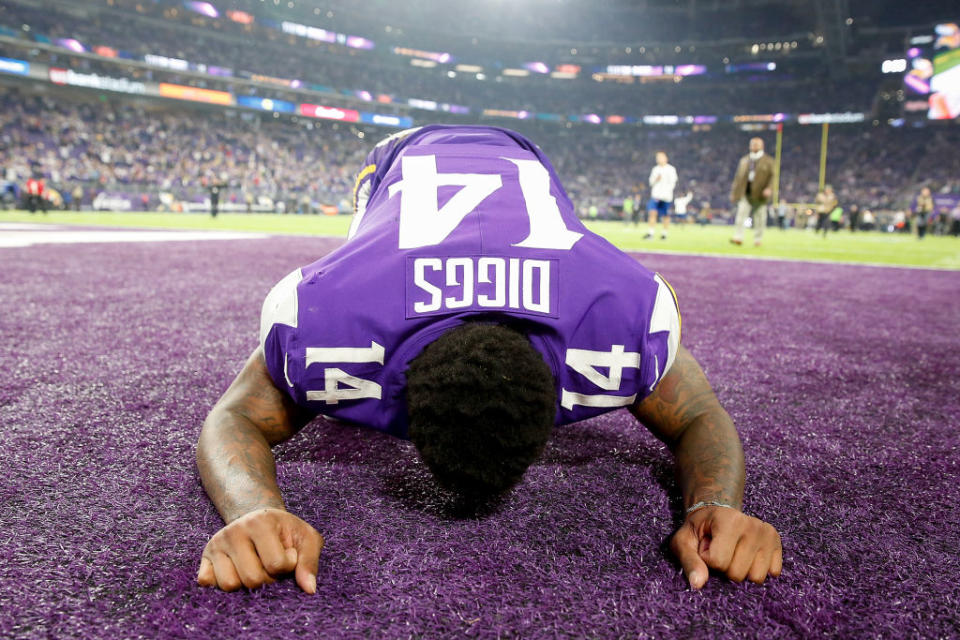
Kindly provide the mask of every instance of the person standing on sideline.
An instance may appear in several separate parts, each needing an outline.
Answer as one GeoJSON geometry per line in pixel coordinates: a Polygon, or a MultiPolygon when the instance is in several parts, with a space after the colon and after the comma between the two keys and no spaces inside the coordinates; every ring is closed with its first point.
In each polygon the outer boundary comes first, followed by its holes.
{"type": "Polygon", "coordinates": [[[637,225],[638,221],[634,216],[635,203],[631,195],[628,194],[624,199],[622,204],[623,220],[628,224],[632,221],[634,225],[637,225]]]}
{"type": "Polygon", "coordinates": [[[772,194],[772,184],[775,166],[773,159],[764,153],[764,144],[761,138],[755,137],[749,141],[749,153],[741,158],[738,164],[731,189],[730,200],[736,207],[736,217],[734,234],[730,242],[741,246],[747,217],[753,217],[754,245],[759,246],[762,240],[763,232],[766,225],[766,206],[772,194]]]}
{"type": "Polygon", "coordinates": [[[663,151],[657,151],[656,156],[656,164],[651,171],[649,181],[651,188],[651,198],[648,205],[648,214],[649,230],[644,239],[650,239],[654,237],[658,215],[662,220],[661,239],[666,239],[669,226],[669,209],[673,200],[674,190],[679,179],[675,168],[669,164],[667,154],[663,151]]]}
{"type": "Polygon", "coordinates": [[[953,208],[950,213],[951,226],[950,227],[950,234],[954,237],[960,237],[960,204],[959,204],[953,208]]]}
{"type": "Polygon", "coordinates": [[[841,206],[837,205],[833,209],[830,214],[830,219],[831,229],[835,232],[839,230],[842,224],[843,216],[843,210],[841,206]]]}
{"type": "Polygon", "coordinates": [[[208,190],[210,202],[211,217],[215,218],[218,214],[219,202],[221,193],[226,186],[215,178],[208,184],[208,190]]]}
{"type": "Polygon", "coordinates": [[[788,223],[789,206],[782,200],[777,207],[776,210],[777,225],[780,230],[785,230],[788,223]]]}
{"type": "Polygon", "coordinates": [[[684,195],[675,199],[674,202],[674,212],[681,226],[687,222],[688,210],[689,205],[693,198],[692,192],[688,189],[684,195]]]}
{"type": "Polygon", "coordinates": [[[860,212],[858,204],[851,204],[848,213],[850,229],[851,232],[855,232],[860,224],[860,212]]]}
{"type": "Polygon", "coordinates": [[[27,201],[28,209],[31,214],[35,213],[38,207],[42,209],[43,213],[48,213],[46,201],[45,197],[46,193],[46,188],[42,176],[37,176],[27,180],[26,185],[27,201]]]}
{"type": "Polygon", "coordinates": [[[934,209],[934,204],[930,188],[928,187],[923,187],[920,194],[917,199],[914,212],[914,216],[916,220],[917,236],[919,240],[925,237],[929,220],[934,209]]]}
{"type": "Polygon", "coordinates": [[[815,232],[823,231],[824,239],[827,235],[829,218],[831,213],[838,204],[837,198],[831,185],[826,185],[824,189],[818,193],[815,199],[818,217],[815,232]]]}

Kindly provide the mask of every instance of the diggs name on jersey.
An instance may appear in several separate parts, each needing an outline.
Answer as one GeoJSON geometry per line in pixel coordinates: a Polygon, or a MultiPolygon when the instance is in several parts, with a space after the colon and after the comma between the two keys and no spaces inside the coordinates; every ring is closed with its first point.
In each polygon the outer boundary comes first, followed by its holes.
{"type": "Polygon", "coordinates": [[[558,259],[527,259],[512,257],[484,256],[463,256],[459,257],[408,257],[406,264],[406,318],[470,310],[509,310],[520,313],[557,317],[559,296],[558,259]]]}

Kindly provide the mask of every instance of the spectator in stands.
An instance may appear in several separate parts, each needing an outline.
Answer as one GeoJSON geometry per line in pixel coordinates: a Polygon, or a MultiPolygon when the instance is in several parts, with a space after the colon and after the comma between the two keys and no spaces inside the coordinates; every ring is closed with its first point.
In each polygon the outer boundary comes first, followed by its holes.
{"type": "Polygon", "coordinates": [[[749,153],[740,159],[735,174],[729,199],[736,207],[736,217],[734,234],[730,241],[734,244],[742,245],[747,217],[753,217],[754,245],[760,246],[766,222],[766,206],[772,194],[772,183],[774,171],[774,163],[772,158],[764,153],[764,141],[756,136],[749,141],[749,153]]]}

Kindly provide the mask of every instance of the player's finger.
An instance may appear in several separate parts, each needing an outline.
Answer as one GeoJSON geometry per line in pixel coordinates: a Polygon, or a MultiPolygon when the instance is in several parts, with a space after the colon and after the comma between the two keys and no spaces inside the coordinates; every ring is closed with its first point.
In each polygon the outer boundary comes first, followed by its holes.
{"type": "Polygon", "coordinates": [[[778,577],[781,573],[782,569],[782,548],[779,548],[774,551],[772,560],[771,562],[770,575],[774,577],[778,577]]]}
{"type": "Polygon", "coordinates": [[[750,581],[756,584],[763,584],[769,573],[772,559],[772,552],[761,549],[756,554],[747,576],[750,581]]]}
{"type": "Polygon", "coordinates": [[[318,569],[319,556],[324,544],[322,536],[313,529],[309,529],[296,539],[297,562],[295,572],[296,581],[303,591],[310,594],[316,594],[316,577],[318,569]]]}
{"type": "Polygon", "coordinates": [[[726,571],[726,575],[732,580],[736,582],[742,582],[746,577],[754,561],[757,551],[757,547],[748,537],[744,536],[739,540],[729,565],[726,571]]]}
{"type": "Polygon", "coordinates": [[[213,562],[205,556],[201,558],[200,566],[198,571],[197,580],[198,584],[203,587],[209,587],[217,585],[213,562]]]}
{"type": "Polygon", "coordinates": [[[219,552],[212,555],[212,561],[215,573],[217,587],[225,591],[235,591],[241,587],[242,583],[231,559],[225,554],[219,552]]]}
{"type": "Polygon", "coordinates": [[[231,546],[229,556],[243,585],[250,590],[275,581],[266,572],[253,544],[249,539],[236,540],[231,546]]]}
{"type": "Polygon", "coordinates": [[[266,572],[272,576],[292,572],[296,565],[296,559],[290,560],[276,532],[272,530],[264,530],[253,535],[253,543],[262,565],[266,572]]]}
{"type": "Polygon", "coordinates": [[[709,567],[726,572],[732,560],[735,549],[741,537],[741,533],[738,529],[720,528],[713,521],[709,521],[703,532],[710,535],[710,542],[704,554],[702,554],[703,559],[709,567]]]}
{"type": "Polygon", "coordinates": [[[682,526],[674,535],[671,541],[671,548],[681,565],[692,589],[700,589],[706,582],[709,575],[708,567],[698,553],[699,540],[691,527],[682,526]]]}

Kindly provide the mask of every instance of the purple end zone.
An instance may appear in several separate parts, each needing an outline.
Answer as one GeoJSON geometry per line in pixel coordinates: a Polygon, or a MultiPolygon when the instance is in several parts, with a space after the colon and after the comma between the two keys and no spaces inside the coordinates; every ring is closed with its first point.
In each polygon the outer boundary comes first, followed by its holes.
{"type": "Polygon", "coordinates": [[[783,576],[761,587],[714,578],[698,593],[689,591],[663,543],[678,523],[679,506],[669,452],[623,411],[558,430],[545,455],[504,503],[480,518],[457,518],[408,445],[373,432],[318,421],[277,449],[279,479],[290,508],[326,535],[317,596],[302,595],[290,579],[258,591],[227,594],[194,585],[200,550],[222,523],[199,484],[192,456],[202,420],[255,345],[260,301],[276,279],[336,246],[335,240],[278,237],[270,240],[30,247],[0,250],[0,637],[114,638],[491,637],[771,638],[776,637],[958,637],[960,557],[957,550],[960,494],[960,273],[655,255],[640,257],[676,287],[683,313],[684,342],[700,361],[742,434],[748,467],[746,510],[778,527],[786,547],[783,576]]]}

